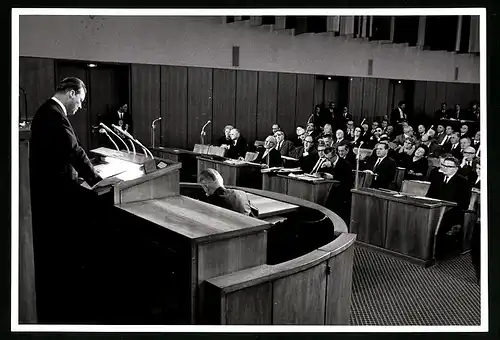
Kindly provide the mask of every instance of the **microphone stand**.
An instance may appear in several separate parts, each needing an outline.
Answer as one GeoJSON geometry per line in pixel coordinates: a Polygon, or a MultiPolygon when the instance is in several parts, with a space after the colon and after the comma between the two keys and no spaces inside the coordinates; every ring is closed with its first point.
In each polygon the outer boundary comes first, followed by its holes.
{"type": "Polygon", "coordinates": [[[360,142],[360,144],[358,148],[358,151],[356,159],[356,168],[355,185],[355,189],[358,189],[359,179],[359,170],[360,152],[361,147],[363,144],[363,142],[360,142]]]}
{"type": "Polygon", "coordinates": [[[19,89],[23,92],[25,105],[25,121],[27,124],[28,120],[28,114],[27,99],[27,95],[25,90],[20,86],[19,89]]]}
{"type": "Polygon", "coordinates": [[[118,146],[110,136],[106,130],[102,128],[100,131],[101,133],[106,135],[111,142],[112,142],[115,147],[117,151],[120,151],[118,146]]]}
{"type": "Polygon", "coordinates": [[[160,120],[162,119],[162,117],[156,118],[158,119],[153,120],[151,127],[151,147],[154,148],[155,148],[155,123],[160,120]]]}
{"type": "MultiPolygon", "coordinates": [[[[151,158],[155,158],[154,157],[150,151],[145,147],[136,139],[129,133],[126,131],[124,130],[120,131],[120,132],[132,141],[138,144],[143,150],[145,156],[147,157],[151,156],[151,158]]],[[[112,125],[115,129],[119,129],[122,130],[119,127],[113,124],[112,125]]]]}
{"type": "Polygon", "coordinates": [[[206,124],[203,126],[200,134],[201,142],[202,145],[205,145],[204,141],[204,137],[206,134],[205,129],[207,125],[212,121],[208,120],[206,124]]]}
{"type": "Polygon", "coordinates": [[[127,153],[130,153],[130,150],[124,140],[121,138],[114,132],[108,127],[103,123],[102,122],[98,124],[106,130],[106,131],[110,132],[122,142],[125,147],[127,151],[127,153]]]}

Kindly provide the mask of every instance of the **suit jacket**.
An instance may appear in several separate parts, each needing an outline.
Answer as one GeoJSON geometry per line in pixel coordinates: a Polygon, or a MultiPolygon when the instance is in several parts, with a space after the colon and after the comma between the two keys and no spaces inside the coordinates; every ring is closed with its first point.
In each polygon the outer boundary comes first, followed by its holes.
{"type": "Polygon", "coordinates": [[[211,204],[227,209],[247,215],[255,217],[255,209],[251,204],[246,193],[243,191],[235,189],[229,189],[220,187],[214,191],[214,193],[206,198],[206,201],[211,204]]]}
{"type": "Polygon", "coordinates": [[[240,157],[245,157],[248,147],[246,140],[241,136],[237,139],[236,143],[237,144],[231,143],[226,155],[227,158],[237,159],[240,157]]]}
{"type": "Polygon", "coordinates": [[[442,133],[438,134],[435,135],[436,143],[439,144],[442,142],[446,135],[444,131],[442,133]]]}
{"type": "Polygon", "coordinates": [[[32,190],[35,196],[48,194],[46,188],[62,189],[79,188],[78,177],[82,177],[89,185],[94,185],[101,179],[95,170],[86,153],[80,144],[72,126],[61,107],[54,100],[49,99],[36,112],[31,125],[30,164],[30,175],[32,190]]]}
{"type": "MultiPolygon", "coordinates": [[[[120,119],[117,110],[113,111],[115,112],[110,112],[105,120],[107,125],[111,127],[111,123],[115,125],[120,126],[120,119]]],[[[132,133],[132,117],[129,111],[123,114],[122,123],[122,125],[123,130],[128,123],[128,129],[126,130],[130,133],[132,133]]]]}
{"type": "Polygon", "coordinates": [[[377,167],[373,168],[375,162],[371,167],[373,172],[378,175],[376,177],[372,182],[371,188],[381,188],[388,189],[395,178],[396,168],[396,162],[392,159],[386,156],[383,160],[377,167]]]}
{"type": "Polygon", "coordinates": [[[295,150],[295,146],[293,142],[289,140],[284,140],[278,149],[281,155],[291,157],[291,153],[292,155],[294,148],[295,150]]]}
{"type": "Polygon", "coordinates": [[[260,163],[268,165],[270,167],[280,167],[284,164],[283,163],[280,152],[274,148],[272,149],[271,149],[269,153],[264,157],[263,156],[265,152],[265,149],[261,150],[255,161],[256,163],[260,163]]]}
{"type": "Polygon", "coordinates": [[[471,185],[471,187],[475,183],[477,179],[477,175],[476,168],[477,160],[473,160],[471,165],[463,165],[465,166],[459,168],[457,172],[459,174],[467,179],[471,185]]]}
{"type": "Polygon", "coordinates": [[[445,153],[450,153],[451,155],[459,160],[461,160],[463,157],[461,151],[460,144],[456,144],[458,145],[454,148],[456,149],[452,149],[453,145],[451,143],[445,145],[444,150],[445,153]]]}
{"type": "Polygon", "coordinates": [[[316,163],[319,158],[319,156],[316,150],[311,148],[307,156],[303,156],[303,148],[300,148],[300,154],[297,155],[299,160],[299,165],[302,170],[306,173],[310,173],[313,169],[316,163]]]}
{"type": "Polygon", "coordinates": [[[229,145],[231,144],[231,140],[226,139],[226,136],[224,135],[222,136],[221,137],[217,139],[216,146],[220,146],[224,144],[229,145]]]}
{"type": "Polygon", "coordinates": [[[402,122],[407,121],[408,118],[406,113],[404,110],[403,113],[404,118],[402,120],[400,113],[399,108],[396,108],[392,111],[391,116],[391,122],[393,125],[397,125],[397,124],[402,122]]]}
{"type": "Polygon", "coordinates": [[[429,163],[428,158],[424,157],[416,161],[413,161],[413,157],[410,156],[410,162],[406,163],[405,166],[406,170],[405,179],[413,180],[412,179],[418,180],[422,180],[426,177],[428,169],[429,163]],[[421,173],[422,175],[423,176],[418,176],[414,174],[412,175],[407,173],[411,170],[415,173],[421,173]]]}
{"type": "Polygon", "coordinates": [[[333,179],[340,182],[338,189],[344,196],[348,195],[350,198],[350,191],[353,185],[353,179],[354,179],[352,171],[353,169],[352,165],[344,159],[339,157],[335,166],[329,167],[323,168],[319,171],[329,173],[333,176],[333,179]]]}
{"type": "Polygon", "coordinates": [[[353,149],[350,149],[346,156],[343,160],[347,161],[353,169],[356,165],[356,156],[352,150],[353,149]]]}
{"type": "Polygon", "coordinates": [[[440,169],[434,169],[429,176],[430,185],[426,196],[432,198],[454,202],[458,203],[456,209],[460,211],[464,211],[468,208],[471,194],[471,189],[472,185],[468,182],[466,178],[461,175],[457,172],[445,185],[444,180],[444,174],[438,171],[440,169]]]}

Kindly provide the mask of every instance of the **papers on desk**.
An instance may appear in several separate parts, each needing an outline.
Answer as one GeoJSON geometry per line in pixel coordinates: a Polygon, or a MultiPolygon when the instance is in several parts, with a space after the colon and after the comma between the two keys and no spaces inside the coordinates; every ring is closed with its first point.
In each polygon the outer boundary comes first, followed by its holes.
{"type": "Polygon", "coordinates": [[[441,200],[437,199],[421,196],[411,196],[411,197],[419,199],[427,200],[432,201],[439,201],[441,200]]]}
{"type": "Polygon", "coordinates": [[[325,180],[323,178],[307,174],[301,174],[297,175],[293,173],[291,173],[287,176],[294,178],[296,178],[302,180],[313,182],[321,181],[325,180]]]}
{"type": "Polygon", "coordinates": [[[293,161],[298,161],[298,159],[292,157],[284,156],[282,154],[281,158],[286,160],[293,161]]]}
{"type": "Polygon", "coordinates": [[[295,167],[297,168],[282,168],[277,172],[284,173],[295,173],[304,171],[299,167],[295,167]]]}
{"type": "Polygon", "coordinates": [[[261,170],[261,173],[278,172],[283,168],[279,167],[271,167],[269,168],[265,168],[261,170]]]}

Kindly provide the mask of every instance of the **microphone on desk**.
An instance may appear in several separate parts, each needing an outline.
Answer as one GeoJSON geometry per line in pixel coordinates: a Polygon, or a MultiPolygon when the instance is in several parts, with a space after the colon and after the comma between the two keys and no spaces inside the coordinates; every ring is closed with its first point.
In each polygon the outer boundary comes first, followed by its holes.
{"type": "Polygon", "coordinates": [[[208,120],[202,128],[201,131],[200,135],[201,139],[201,144],[204,145],[204,137],[206,134],[205,129],[207,125],[211,123],[211,120],[208,120]]]}
{"type": "MultiPolygon", "coordinates": [[[[113,125],[114,128],[118,135],[122,135],[124,138],[128,138],[127,137],[124,132],[126,130],[124,130],[113,125]]],[[[128,139],[132,147],[132,151],[134,156],[136,155],[136,149],[133,141],[129,139],[128,139]]]]}
{"type": "Polygon", "coordinates": [[[361,140],[359,147],[358,146],[358,151],[356,159],[356,167],[355,184],[355,189],[358,189],[359,177],[359,168],[360,154],[360,150],[364,142],[362,141],[361,140]]]}
{"type": "Polygon", "coordinates": [[[151,156],[151,158],[155,158],[154,157],[150,151],[138,140],[133,137],[128,131],[122,130],[116,125],[112,124],[112,126],[116,129],[117,129],[121,130],[120,132],[132,141],[138,144],[143,150],[144,154],[146,157],[151,156]]]}
{"type": "Polygon", "coordinates": [[[110,137],[108,133],[105,129],[101,127],[98,131],[99,131],[99,133],[106,135],[111,142],[112,142],[118,152],[119,150],[120,152],[119,148],[112,138],[110,137]]]}
{"type": "Polygon", "coordinates": [[[108,127],[103,123],[99,123],[99,127],[100,126],[106,130],[106,131],[110,132],[121,141],[124,145],[127,151],[127,153],[130,153],[130,151],[127,145],[123,139],[114,132],[113,131],[113,130],[108,127]]]}

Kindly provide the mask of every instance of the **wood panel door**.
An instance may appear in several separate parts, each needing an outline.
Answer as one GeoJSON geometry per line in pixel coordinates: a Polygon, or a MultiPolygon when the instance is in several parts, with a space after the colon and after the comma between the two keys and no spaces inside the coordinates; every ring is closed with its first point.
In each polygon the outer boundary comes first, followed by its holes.
{"type": "Polygon", "coordinates": [[[274,72],[258,72],[258,97],[257,120],[257,139],[263,141],[268,135],[272,133],[272,125],[277,123],[277,105],[278,83],[278,73],[274,72]]]}
{"type": "MultiPolygon", "coordinates": [[[[209,120],[212,121],[212,99],[213,77],[213,69],[207,68],[189,67],[187,72],[188,78],[188,148],[193,148],[194,144],[201,143],[201,137],[200,135],[202,128],[209,120]]],[[[208,124],[205,129],[204,143],[207,145],[211,144],[212,129],[212,124],[208,124]]]]}
{"type": "Polygon", "coordinates": [[[88,69],[85,64],[76,62],[64,62],[57,62],[56,71],[56,83],[59,83],[63,79],[67,77],[77,77],[85,83],[87,88],[87,94],[81,109],[76,112],[75,115],[68,115],[68,118],[74,129],[81,146],[88,152],[90,145],[89,141],[90,139],[90,130],[91,128],[89,114],[89,104],[92,100],[89,88],[88,73],[88,69]]]}
{"type": "Polygon", "coordinates": [[[175,148],[188,148],[188,137],[187,92],[187,67],[173,66],[161,66],[161,92],[160,96],[161,106],[161,116],[162,118],[160,126],[161,143],[163,146],[175,148]]]}
{"type": "MultiPolygon", "coordinates": [[[[113,65],[99,64],[98,67],[89,69],[89,91],[91,100],[89,103],[89,117],[91,129],[90,132],[90,148],[92,149],[99,146],[99,140],[98,129],[92,128],[105,120],[105,116],[112,114],[117,111],[121,105],[128,104],[129,82],[129,70],[128,65],[113,65]]],[[[129,129],[129,133],[134,133],[132,124],[129,129]]]]}
{"type": "Polygon", "coordinates": [[[226,125],[235,125],[236,93],[236,70],[230,70],[214,69],[213,78],[213,108],[212,137],[212,141],[215,141],[224,134],[223,130],[226,125]]]}
{"type": "Polygon", "coordinates": [[[25,120],[27,115],[28,119],[33,117],[37,109],[47,100],[52,96],[56,88],[55,69],[55,64],[54,59],[24,57],[19,57],[19,85],[20,89],[19,104],[19,113],[20,121],[25,120]]]}
{"type": "Polygon", "coordinates": [[[256,121],[258,85],[258,72],[238,70],[237,72],[236,99],[236,112],[235,125],[240,131],[242,135],[250,145],[253,145],[256,138],[256,131],[257,123],[256,121]]]}
{"type": "Polygon", "coordinates": [[[297,78],[296,74],[286,73],[279,73],[278,80],[278,95],[277,120],[280,125],[282,130],[289,136],[291,136],[295,130],[295,120],[296,98],[297,78]]]}
{"type": "MultiPolygon", "coordinates": [[[[151,125],[152,121],[160,116],[160,66],[156,65],[136,64],[131,64],[131,97],[130,114],[131,112],[134,131],[134,137],[138,139],[146,146],[151,144],[151,125]]],[[[158,134],[155,140],[156,145],[160,142],[158,134]]]]}

